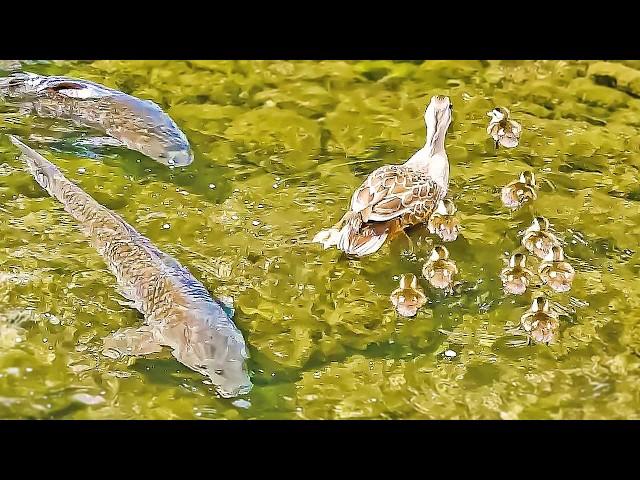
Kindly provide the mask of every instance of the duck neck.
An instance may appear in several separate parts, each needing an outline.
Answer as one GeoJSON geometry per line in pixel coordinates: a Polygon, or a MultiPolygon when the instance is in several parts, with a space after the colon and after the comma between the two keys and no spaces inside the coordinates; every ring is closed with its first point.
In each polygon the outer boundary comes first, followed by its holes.
{"type": "Polygon", "coordinates": [[[441,151],[436,151],[435,155],[429,155],[430,147],[426,145],[417,152],[407,161],[405,165],[415,169],[424,171],[442,188],[443,192],[441,198],[443,198],[447,191],[449,180],[449,164],[447,155],[443,147],[441,151]]]}

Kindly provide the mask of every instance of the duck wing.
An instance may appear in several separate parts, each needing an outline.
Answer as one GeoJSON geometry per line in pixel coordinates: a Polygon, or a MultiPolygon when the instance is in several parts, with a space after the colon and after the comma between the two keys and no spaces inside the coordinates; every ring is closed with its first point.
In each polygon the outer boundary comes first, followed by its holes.
{"type": "Polygon", "coordinates": [[[408,214],[427,215],[434,210],[441,196],[442,189],[426,172],[402,165],[388,165],[376,169],[354,193],[351,203],[351,210],[355,213],[361,213],[363,222],[384,222],[408,214]]]}

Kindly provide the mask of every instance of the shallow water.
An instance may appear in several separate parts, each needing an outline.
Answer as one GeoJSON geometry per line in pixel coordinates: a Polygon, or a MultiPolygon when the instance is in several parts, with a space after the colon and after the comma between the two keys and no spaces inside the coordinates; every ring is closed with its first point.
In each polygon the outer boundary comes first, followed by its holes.
{"type": "Polygon", "coordinates": [[[28,176],[7,136],[0,137],[0,418],[290,419],[357,418],[591,419],[640,417],[640,274],[639,238],[640,63],[561,61],[298,62],[234,61],[22,62],[25,71],[85,78],[159,103],[185,132],[196,155],[192,166],[173,171],[135,152],[89,140],[94,133],[66,122],[20,116],[14,109],[0,105],[1,132],[17,134],[57,164],[67,176],[190,269],[213,294],[235,297],[237,323],[249,345],[254,388],[242,401],[218,398],[205,378],[176,362],[168,351],[142,358],[113,360],[100,355],[101,338],[118,328],[139,325],[142,316],[120,302],[113,278],[70,216],[28,176]],[[423,110],[434,93],[451,96],[455,115],[446,142],[451,168],[450,188],[463,227],[460,237],[447,245],[460,271],[461,293],[445,297],[420,280],[430,300],[414,319],[398,318],[388,298],[402,272],[419,275],[434,239],[423,228],[412,231],[413,255],[399,239],[368,258],[353,260],[309,242],[316,232],[340,219],[352,192],[372,170],[387,163],[401,163],[424,144],[423,110]],[[565,254],[578,272],[571,292],[556,294],[543,287],[516,298],[503,293],[498,275],[535,213],[546,216],[565,245],[565,254]],[[537,290],[568,310],[552,345],[529,344],[518,324],[537,290]],[[496,151],[486,133],[487,113],[496,105],[507,106],[524,128],[519,148],[496,151]],[[501,206],[499,189],[524,169],[533,169],[540,185],[536,202],[514,213],[501,206]]]}

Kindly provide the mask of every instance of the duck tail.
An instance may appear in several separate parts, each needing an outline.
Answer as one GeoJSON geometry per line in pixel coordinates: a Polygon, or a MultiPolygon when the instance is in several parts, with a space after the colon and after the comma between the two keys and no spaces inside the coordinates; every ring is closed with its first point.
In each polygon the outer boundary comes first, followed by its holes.
{"type": "Polygon", "coordinates": [[[333,228],[322,230],[315,235],[312,241],[314,243],[318,243],[322,244],[324,249],[327,249],[333,246],[337,246],[340,239],[341,233],[339,229],[333,228]]]}
{"type": "Polygon", "coordinates": [[[330,229],[323,230],[316,235],[312,241],[323,244],[325,249],[335,246],[349,255],[362,256],[370,255],[380,249],[389,235],[391,226],[389,222],[373,223],[364,223],[361,213],[351,212],[347,212],[341,220],[330,229]]]}
{"type": "Polygon", "coordinates": [[[361,213],[349,212],[344,220],[344,224],[340,231],[340,237],[337,247],[349,255],[362,256],[370,255],[380,249],[389,235],[389,222],[375,223],[364,223],[361,213]]]}

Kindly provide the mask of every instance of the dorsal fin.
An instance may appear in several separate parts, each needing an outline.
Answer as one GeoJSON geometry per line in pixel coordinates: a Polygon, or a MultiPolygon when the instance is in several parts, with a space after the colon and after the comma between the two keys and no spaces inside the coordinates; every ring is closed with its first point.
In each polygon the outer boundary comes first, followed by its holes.
{"type": "Polygon", "coordinates": [[[42,89],[51,92],[55,92],[68,97],[78,99],[99,98],[111,95],[108,89],[100,87],[90,82],[78,81],[71,79],[64,78],[56,79],[49,78],[45,82],[42,89]]]}

